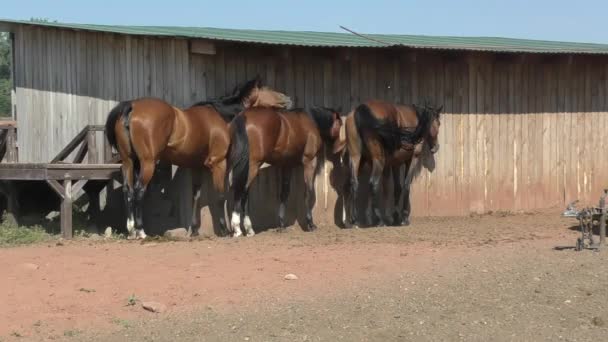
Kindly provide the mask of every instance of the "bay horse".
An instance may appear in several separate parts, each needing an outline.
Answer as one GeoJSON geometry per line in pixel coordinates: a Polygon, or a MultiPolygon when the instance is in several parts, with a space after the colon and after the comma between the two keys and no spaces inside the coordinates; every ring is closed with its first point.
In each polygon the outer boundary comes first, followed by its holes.
{"type": "Polygon", "coordinates": [[[339,111],[324,107],[313,107],[306,111],[302,109],[284,110],[257,107],[247,109],[236,117],[230,124],[230,130],[232,145],[229,154],[229,163],[232,175],[231,180],[234,193],[234,207],[231,218],[231,225],[234,237],[242,236],[241,222],[247,236],[255,235],[249,215],[248,194],[250,186],[264,162],[281,169],[280,203],[278,214],[280,230],[286,229],[285,208],[289,193],[292,170],[299,165],[303,165],[304,171],[306,214],[306,232],[316,229],[312,216],[315,194],[314,183],[319,153],[324,144],[331,144],[338,137],[342,123],[339,111]]]}
{"type": "MultiPolygon", "coordinates": [[[[130,238],[146,238],[143,226],[143,201],[146,189],[154,173],[155,165],[160,161],[187,168],[201,168],[205,166],[211,171],[214,189],[219,193],[218,207],[223,213],[226,167],[226,158],[230,142],[228,123],[234,116],[245,108],[256,106],[264,106],[282,108],[291,107],[290,97],[266,87],[262,87],[260,77],[256,78],[234,88],[233,93],[215,100],[199,102],[184,110],[177,108],[158,98],[142,98],[121,102],[111,110],[107,119],[105,132],[109,142],[119,153],[122,160],[123,187],[127,216],[127,227],[130,238]]],[[[191,228],[193,235],[197,235],[200,224],[200,188],[193,187],[193,214],[191,228]]],[[[223,217],[219,219],[221,228],[225,230],[225,221],[223,217]]],[[[196,180],[192,184],[200,184],[196,180]]]]}
{"type": "Polygon", "coordinates": [[[406,181],[403,185],[400,176],[400,166],[405,165],[407,176],[413,159],[421,153],[423,143],[427,145],[431,153],[435,154],[439,150],[438,138],[440,123],[440,116],[443,106],[436,108],[426,104],[422,106],[415,105],[399,105],[377,100],[372,100],[357,106],[355,110],[348,115],[345,121],[346,145],[350,170],[349,193],[350,201],[350,225],[357,227],[359,223],[359,218],[357,214],[356,201],[359,182],[358,177],[361,165],[365,163],[371,163],[372,169],[370,179],[372,210],[376,226],[385,226],[385,221],[379,207],[380,199],[381,183],[386,184],[392,170],[395,207],[393,215],[393,225],[409,225],[410,205],[410,187],[411,177],[406,177],[406,181]],[[403,191],[405,195],[402,207],[397,207],[403,191]]]}

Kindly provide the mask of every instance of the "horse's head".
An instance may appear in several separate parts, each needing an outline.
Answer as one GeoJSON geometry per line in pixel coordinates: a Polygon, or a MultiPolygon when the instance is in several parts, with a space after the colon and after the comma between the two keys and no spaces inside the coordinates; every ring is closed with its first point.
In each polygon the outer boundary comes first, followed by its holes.
{"type": "Polygon", "coordinates": [[[292,109],[293,103],[290,97],[284,94],[274,90],[266,86],[262,86],[258,75],[256,84],[254,83],[247,95],[242,98],[244,108],[259,107],[266,107],[282,109],[292,109]]]}
{"type": "Polygon", "coordinates": [[[424,133],[423,131],[424,142],[429,146],[430,150],[433,154],[439,150],[439,146],[438,139],[440,124],[440,116],[443,106],[437,107],[432,106],[427,103],[420,107],[416,106],[417,113],[423,113],[424,118],[428,123],[428,127],[424,133]]]}

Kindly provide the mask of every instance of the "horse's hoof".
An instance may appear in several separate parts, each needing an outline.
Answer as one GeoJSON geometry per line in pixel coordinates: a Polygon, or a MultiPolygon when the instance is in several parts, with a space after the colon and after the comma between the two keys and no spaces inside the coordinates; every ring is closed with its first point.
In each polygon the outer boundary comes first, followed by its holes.
{"type": "Polygon", "coordinates": [[[318,227],[314,224],[309,224],[307,228],[307,231],[310,232],[315,231],[318,227]]]}
{"type": "Polygon", "coordinates": [[[401,220],[400,225],[403,226],[409,226],[410,224],[410,223],[409,219],[405,218],[406,219],[401,220]]]}
{"type": "Polygon", "coordinates": [[[233,238],[237,238],[242,236],[243,235],[241,231],[239,230],[235,230],[232,235],[233,238]]]}
{"type": "Polygon", "coordinates": [[[251,230],[252,231],[248,231],[246,235],[246,237],[252,237],[256,235],[255,231],[251,230]]]}

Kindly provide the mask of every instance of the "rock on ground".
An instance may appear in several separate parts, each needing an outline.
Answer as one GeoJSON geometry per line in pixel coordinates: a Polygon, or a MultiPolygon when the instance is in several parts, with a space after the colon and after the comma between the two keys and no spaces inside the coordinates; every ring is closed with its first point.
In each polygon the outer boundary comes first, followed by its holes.
{"type": "Polygon", "coordinates": [[[188,231],[184,228],[175,228],[177,229],[168,230],[164,233],[164,237],[171,239],[184,240],[189,238],[188,231]]]}
{"type": "Polygon", "coordinates": [[[142,305],[143,308],[148,311],[157,313],[161,313],[165,311],[166,311],[166,305],[156,302],[143,302],[142,305]]]}

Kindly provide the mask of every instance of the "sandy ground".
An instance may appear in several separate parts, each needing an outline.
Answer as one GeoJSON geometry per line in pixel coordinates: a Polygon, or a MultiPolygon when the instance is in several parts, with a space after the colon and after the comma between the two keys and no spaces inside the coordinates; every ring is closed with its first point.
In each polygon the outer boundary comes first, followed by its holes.
{"type": "Polygon", "coordinates": [[[576,251],[556,247],[573,246],[577,235],[571,228],[576,221],[560,217],[557,210],[532,214],[453,218],[415,218],[410,227],[344,230],[324,225],[315,233],[304,233],[297,226],[284,233],[268,231],[251,238],[204,240],[185,242],[115,242],[77,241],[58,246],[54,244],[16,248],[0,249],[0,341],[50,340],[97,341],[356,341],[445,340],[485,341],[490,340],[602,340],[608,332],[608,295],[605,290],[608,283],[607,252],[576,251]],[[142,310],[141,301],[157,301],[168,307],[162,314],[142,310]],[[297,274],[298,280],[284,280],[287,273],[297,274]],[[135,305],[129,305],[129,297],[136,298],[135,305]]]}

